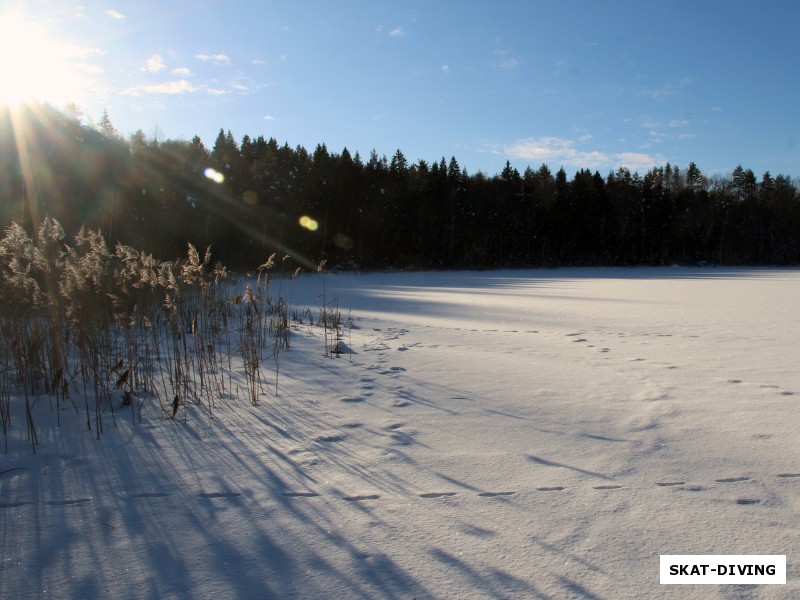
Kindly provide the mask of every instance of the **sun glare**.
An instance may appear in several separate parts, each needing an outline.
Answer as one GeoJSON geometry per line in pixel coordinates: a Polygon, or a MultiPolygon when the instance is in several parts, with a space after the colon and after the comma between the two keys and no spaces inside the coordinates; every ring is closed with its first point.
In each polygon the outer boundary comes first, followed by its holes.
{"type": "Polygon", "coordinates": [[[28,101],[41,101],[57,105],[78,100],[76,96],[81,90],[81,75],[71,61],[77,57],[78,52],[76,48],[53,39],[42,30],[21,18],[13,15],[0,15],[0,105],[5,104],[13,107],[28,101]]]}

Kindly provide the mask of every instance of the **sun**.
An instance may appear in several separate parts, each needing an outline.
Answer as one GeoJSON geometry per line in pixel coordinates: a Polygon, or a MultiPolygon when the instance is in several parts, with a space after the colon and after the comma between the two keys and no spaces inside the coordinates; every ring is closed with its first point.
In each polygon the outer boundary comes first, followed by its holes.
{"type": "Polygon", "coordinates": [[[33,101],[46,102],[55,105],[61,105],[76,100],[82,85],[81,73],[74,65],[80,51],[73,46],[60,42],[35,25],[16,15],[0,15],[0,105],[18,106],[23,103],[33,101]]]}

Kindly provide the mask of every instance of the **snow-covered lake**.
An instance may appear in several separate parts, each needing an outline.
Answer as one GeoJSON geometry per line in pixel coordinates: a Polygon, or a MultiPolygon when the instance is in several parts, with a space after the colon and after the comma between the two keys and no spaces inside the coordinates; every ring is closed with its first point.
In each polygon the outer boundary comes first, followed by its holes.
{"type": "MultiPolygon", "coordinates": [[[[800,371],[799,270],[665,268],[326,275],[325,290],[356,323],[342,340],[354,353],[325,358],[321,331],[304,325],[293,330],[292,349],[282,354],[279,395],[265,394],[257,407],[236,397],[218,403],[213,418],[193,408],[173,422],[145,409],[145,422],[134,425],[124,411],[97,441],[81,415],[62,410],[62,427],[55,427],[48,399],[42,397],[36,410],[40,447],[34,457],[26,440],[23,412],[16,408],[9,453],[0,456],[0,598],[544,598],[800,598],[800,371]],[[660,554],[786,554],[788,566],[786,586],[660,586],[660,554]]],[[[294,307],[321,303],[321,276],[297,279],[291,293],[294,307]]]]}

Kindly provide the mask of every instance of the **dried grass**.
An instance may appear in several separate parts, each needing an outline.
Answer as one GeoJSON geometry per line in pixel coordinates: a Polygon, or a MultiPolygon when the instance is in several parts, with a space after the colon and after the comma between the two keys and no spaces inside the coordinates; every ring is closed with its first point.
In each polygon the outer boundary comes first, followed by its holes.
{"type": "MultiPolygon", "coordinates": [[[[255,287],[246,281],[242,294],[231,293],[240,286],[221,264],[213,264],[210,247],[202,255],[189,243],[185,259],[165,262],[120,243],[111,251],[100,232],[81,230],[70,245],[65,242],[64,230],[55,219],[46,218],[32,238],[19,224],[9,225],[0,243],[0,419],[5,434],[11,426],[13,399],[24,395],[26,424],[34,453],[37,443],[32,410],[44,397],[59,414],[64,407],[85,412],[87,428],[100,437],[106,413],[116,426],[116,410],[130,410],[134,422],[149,410],[171,419],[187,407],[199,407],[213,417],[214,404],[234,394],[232,371],[241,364],[247,384],[246,397],[255,405],[266,393],[265,360],[274,359],[274,392],[277,396],[280,353],[290,347],[290,305],[279,292],[276,300],[270,294],[271,275],[276,268],[275,254],[259,266],[255,287]],[[82,407],[74,399],[83,398],[82,407]]],[[[320,323],[325,329],[327,354],[329,335],[340,326],[331,309],[324,301],[320,323]]],[[[291,269],[288,255],[280,261],[279,287],[291,269]]]]}

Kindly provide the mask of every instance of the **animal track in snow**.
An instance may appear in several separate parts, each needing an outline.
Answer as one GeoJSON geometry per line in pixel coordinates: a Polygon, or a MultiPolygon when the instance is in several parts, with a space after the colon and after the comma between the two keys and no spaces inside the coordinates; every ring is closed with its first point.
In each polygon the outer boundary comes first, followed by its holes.
{"type": "Polygon", "coordinates": [[[323,443],[335,443],[343,441],[348,437],[343,434],[333,434],[329,435],[319,436],[315,438],[315,441],[323,443]]]}
{"type": "MultiPolygon", "coordinates": [[[[687,485],[685,481],[670,481],[656,482],[655,485],[661,487],[674,487],[682,491],[695,492],[707,491],[703,485],[687,485]]],[[[241,497],[243,493],[231,491],[216,491],[214,492],[201,492],[194,495],[199,498],[210,499],[231,499],[241,497]]],[[[92,503],[93,497],[46,501],[42,504],[53,506],[74,506],[92,503]]],[[[347,502],[364,502],[382,500],[381,494],[372,493],[342,496],[338,498],[347,502]]],[[[309,490],[307,491],[286,491],[279,494],[286,498],[308,499],[321,497],[320,493],[309,490]]],[[[520,493],[516,491],[484,491],[475,493],[478,498],[505,498],[520,493]]],[[[171,492],[136,492],[126,497],[141,499],[153,499],[173,496],[171,492]]],[[[418,493],[417,497],[424,499],[437,499],[457,496],[459,492],[447,491],[418,493]]],[[[38,502],[30,500],[0,502],[0,510],[29,506],[38,502]]],[[[592,489],[600,491],[615,491],[628,489],[625,485],[615,484],[592,485],[592,489]]],[[[748,497],[742,497],[735,500],[735,504],[744,506],[761,504],[763,499],[748,497]]],[[[731,483],[751,481],[750,477],[741,476],[715,479],[719,483],[731,483]]],[[[539,486],[534,489],[538,492],[557,492],[566,490],[566,486],[539,486]]],[[[796,473],[778,473],[775,477],[785,479],[800,479],[800,472],[796,473]]],[[[385,427],[390,430],[404,425],[398,423],[385,427]]],[[[354,423],[356,427],[361,423],[354,423]]]]}
{"type": "Polygon", "coordinates": [[[341,402],[346,403],[352,403],[350,404],[363,402],[367,399],[366,398],[362,396],[352,396],[348,397],[345,397],[341,398],[341,402]]]}
{"type": "Polygon", "coordinates": [[[343,498],[345,501],[352,502],[357,502],[371,500],[377,500],[381,498],[381,496],[377,494],[368,494],[370,495],[365,495],[347,496],[343,498]]]}

